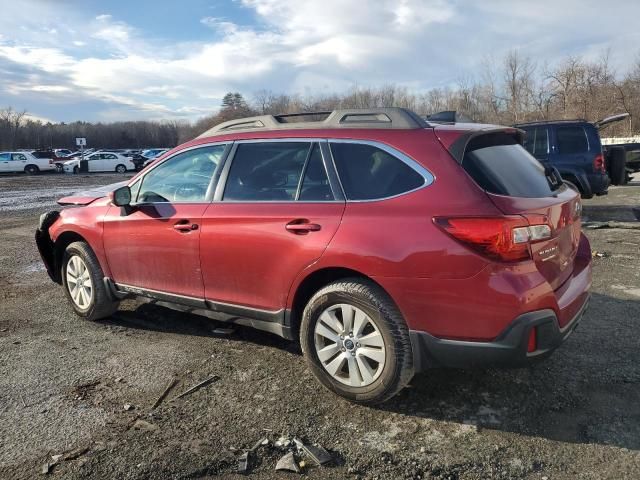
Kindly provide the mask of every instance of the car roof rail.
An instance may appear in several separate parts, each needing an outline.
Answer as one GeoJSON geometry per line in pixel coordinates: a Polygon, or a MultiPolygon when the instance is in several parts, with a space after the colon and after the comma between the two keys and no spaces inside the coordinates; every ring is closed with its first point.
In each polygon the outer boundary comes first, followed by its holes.
{"type": "Polygon", "coordinates": [[[255,131],[301,129],[348,128],[373,129],[417,129],[430,127],[429,123],[411,110],[397,107],[389,107],[387,108],[355,109],[339,109],[331,111],[305,112],[276,115],[264,115],[237,119],[224,122],[217,125],[196,137],[201,138],[241,131],[255,131]]]}
{"type": "Polygon", "coordinates": [[[539,125],[546,124],[551,124],[574,123],[592,123],[585,119],[577,118],[575,119],[570,119],[548,120],[544,120],[525,122],[520,122],[513,125],[514,127],[527,126],[539,125]]]}

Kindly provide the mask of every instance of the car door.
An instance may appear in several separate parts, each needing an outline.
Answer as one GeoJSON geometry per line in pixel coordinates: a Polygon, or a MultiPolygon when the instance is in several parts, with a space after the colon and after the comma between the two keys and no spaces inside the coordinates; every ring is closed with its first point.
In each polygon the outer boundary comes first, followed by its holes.
{"type": "Polygon", "coordinates": [[[0,153],[0,172],[10,172],[11,170],[11,154],[9,153],[0,153]]]}
{"type": "Polygon", "coordinates": [[[548,163],[550,159],[550,146],[549,129],[545,126],[536,126],[532,127],[524,127],[523,129],[526,133],[523,146],[534,157],[544,164],[548,163]]]}
{"type": "Polygon", "coordinates": [[[201,260],[206,298],[212,305],[223,304],[221,309],[232,307],[249,308],[250,316],[257,316],[256,309],[267,316],[280,314],[285,307],[288,291],[296,276],[320,257],[338,228],[345,207],[345,203],[335,181],[330,181],[327,169],[329,165],[322,153],[321,142],[307,140],[237,141],[222,173],[214,201],[207,209],[202,220],[201,247],[201,260]]]}
{"type": "Polygon", "coordinates": [[[203,285],[200,264],[200,241],[202,217],[212,198],[218,170],[228,147],[224,144],[217,144],[187,150],[174,155],[139,178],[132,185],[132,206],[128,215],[124,215],[118,207],[110,207],[104,219],[104,248],[114,281],[119,284],[192,298],[203,298],[203,285]]]}
{"type": "Polygon", "coordinates": [[[554,148],[550,156],[551,163],[562,173],[575,171],[576,169],[590,171],[593,159],[589,152],[590,148],[586,130],[582,125],[558,125],[554,127],[554,138],[555,136],[554,148]]]}

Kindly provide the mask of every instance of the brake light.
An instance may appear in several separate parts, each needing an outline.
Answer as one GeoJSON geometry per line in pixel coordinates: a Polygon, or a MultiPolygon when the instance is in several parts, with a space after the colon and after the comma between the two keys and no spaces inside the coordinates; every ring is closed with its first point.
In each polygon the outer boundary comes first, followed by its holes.
{"type": "Polygon", "coordinates": [[[463,243],[483,255],[495,260],[507,262],[513,262],[525,260],[531,258],[529,244],[535,242],[551,238],[551,229],[548,224],[542,222],[545,218],[535,219],[541,223],[532,224],[523,216],[505,216],[503,217],[456,217],[450,218],[438,217],[434,218],[434,222],[447,233],[457,240],[463,243]]]}
{"type": "Polygon", "coordinates": [[[604,156],[601,152],[594,157],[593,164],[594,171],[597,172],[606,173],[606,164],[604,156]]]}

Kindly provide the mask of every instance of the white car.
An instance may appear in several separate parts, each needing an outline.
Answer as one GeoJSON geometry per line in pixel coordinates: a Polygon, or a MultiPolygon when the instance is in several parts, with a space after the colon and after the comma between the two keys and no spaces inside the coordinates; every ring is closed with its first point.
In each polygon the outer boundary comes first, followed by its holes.
{"type": "Polygon", "coordinates": [[[56,169],[55,165],[52,159],[44,158],[37,158],[28,152],[22,151],[13,151],[9,152],[0,152],[0,173],[17,172],[24,172],[31,175],[37,174],[42,171],[51,171],[56,169]]]}
{"type": "MultiPolygon", "coordinates": [[[[85,159],[88,163],[88,172],[110,172],[125,173],[128,171],[135,171],[135,165],[129,158],[117,153],[109,152],[97,152],[89,155],[85,155],[85,159]]],[[[63,169],[65,173],[79,173],[81,157],[75,157],[74,159],[64,162],[63,169]]]]}

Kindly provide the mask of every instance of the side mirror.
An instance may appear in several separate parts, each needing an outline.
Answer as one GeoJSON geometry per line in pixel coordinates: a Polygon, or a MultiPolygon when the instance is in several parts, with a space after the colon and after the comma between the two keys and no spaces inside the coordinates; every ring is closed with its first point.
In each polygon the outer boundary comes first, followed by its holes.
{"type": "Polygon", "coordinates": [[[113,191],[111,195],[111,199],[112,203],[116,206],[122,207],[126,207],[130,206],[131,200],[131,189],[127,186],[123,186],[113,191]]]}

